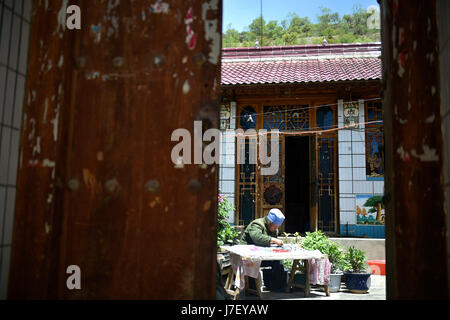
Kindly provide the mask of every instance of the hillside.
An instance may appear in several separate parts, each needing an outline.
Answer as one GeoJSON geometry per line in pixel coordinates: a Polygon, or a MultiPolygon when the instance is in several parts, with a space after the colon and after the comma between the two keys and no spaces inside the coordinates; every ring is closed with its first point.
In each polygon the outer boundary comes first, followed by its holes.
{"type": "Polygon", "coordinates": [[[289,13],[287,17],[280,22],[275,20],[265,21],[263,16],[256,17],[244,31],[240,32],[232,28],[231,24],[225,28],[222,38],[222,44],[224,48],[237,47],[254,47],[256,42],[258,46],[277,46],[307,44],[322,44],[323,36],[328,43],[353,43],[376,42],[380,41],[380,26],[379,11],[373,8],[364,11],[360,6],[354,6],[352,14],[344,15],[341,18],[338,13],[326,8],[321,7],[321,15],[317,16],[318,23],[312,23],[308,17],[301,17],[295,13],[289,13]]]}

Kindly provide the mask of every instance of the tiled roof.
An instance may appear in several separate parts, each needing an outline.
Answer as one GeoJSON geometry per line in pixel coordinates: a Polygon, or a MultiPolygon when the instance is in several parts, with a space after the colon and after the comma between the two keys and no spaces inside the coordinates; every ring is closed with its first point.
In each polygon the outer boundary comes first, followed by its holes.
{"type": "Polygon", "coordinates": [[[222,68],[221,81],[222,85],[267,84],[297,83],[335,81],[360,80],[381,79],[381,43],[366,43],[364,44],[339,44],[323,46],[319,45],[307,45],[283,47],[243,48],[228,48],[222,50],[222,68]]]}

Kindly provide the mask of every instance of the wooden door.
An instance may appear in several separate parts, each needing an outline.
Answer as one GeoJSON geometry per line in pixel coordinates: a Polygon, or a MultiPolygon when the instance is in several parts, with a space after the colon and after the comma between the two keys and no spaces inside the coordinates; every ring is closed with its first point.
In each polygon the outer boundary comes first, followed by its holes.
{"type": "Polygon", "coordinates": [[[309,142],[310,150],[309,154],[310,156],[310,231],[318,231],[318,213],[317,194],[318,196],[317,187],[317,174],[318,176],[317,167],[317,156],[316,152],[318,148],[317,147],[317,139],[316,135],[312,135],[309,137],[310,143],[309,142]]]}
{"type": "Polygon", "coordinates": [[[36,1],[31,38],[24,126],[21,151],[9,292],[9,298],[30,299],[56,298],[61,299],[202,299],[215,297],[215,264],[217,200],[217,167],[184,164],[176,165],[171,161],[171,133],[178,128],[185,128],[192,134],[194,120],[202,120],[205,127],[218,127],[221,15],[222,1],[188,1],[176,0],[156,1],[77,1],[81,8],[82,30],[68,30],[62,21],[68,1],[36,1]],[[81,271],[81,288],[70,290],[66,284],[68,266],[77,265],[81,271]]]}
{"type": "Polygon", "coordinates": [[[316,224],[318,229],[330,234],[335,234],[337,230],[337,171],[336,161],[337,159],[337,140],[335,134],[331,134],[327,135],[323,135],[317,138],[317,222],[316,224]]]}
{"type": "MultiPolygon", "coordinates": [[[[285,210],[285,162],[284,158],[285,152],[285,136],[279,136],[278,141],[278,159],[273,159],[271,165],[277,167],[276,174],[270,175],[262,175],[260,170],[259,173],[259,209],[259,217],[265,217],[272,208],[277,208],[284,212],[285,210]]],[[[267,140],[268,150],[271,150],[270,134],[267,140]]],[[[258,148],[262,148],[261,144],[258,148]]],[[[269,165],[265,165],[267,168],[269,165]]]]}

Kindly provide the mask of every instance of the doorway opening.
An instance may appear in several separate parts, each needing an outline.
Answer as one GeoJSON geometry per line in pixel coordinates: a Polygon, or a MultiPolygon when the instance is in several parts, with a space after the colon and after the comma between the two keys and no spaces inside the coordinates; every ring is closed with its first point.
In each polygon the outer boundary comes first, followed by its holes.
{"type": "Polygon", "coordinates": [[[286,137],[285,144],[285,214],[286,218],[285,223],[285,232],[292,233],[299,232],[301,235],[310,230],[310,205],[309,201],[310,197],[310,155],[309,136],[297,137],[286,137]]]}

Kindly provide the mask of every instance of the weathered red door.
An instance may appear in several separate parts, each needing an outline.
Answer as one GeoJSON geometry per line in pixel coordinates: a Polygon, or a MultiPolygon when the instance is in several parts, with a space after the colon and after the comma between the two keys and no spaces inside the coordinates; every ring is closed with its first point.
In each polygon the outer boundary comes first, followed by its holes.
{"type": "Polygon", "coordinates": [[[81,7],[82,21],[81,30],[68,30],[64,25],[65,1],[35,2],[35,12],[30,45],[29,73],[18,185],[17,205],[8,298],[142,298],[175,299],[214,298],[217,192],[217,169],[215,165],[174,165],[171,159],[171,149],[177,143],[171,141],[171,133],[178,128],[186,128],[193,134],[193,120],[202,120],[207,127],[218,127],[221,17],[221,1],[138,0],[134,1],[73,1],[81,7]],[[79,266],[81,273],[81,289],[68,290],[66,268],[71,265],[79,266]]]}

